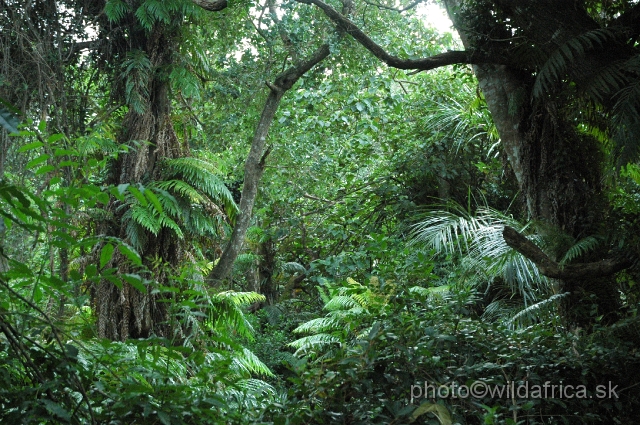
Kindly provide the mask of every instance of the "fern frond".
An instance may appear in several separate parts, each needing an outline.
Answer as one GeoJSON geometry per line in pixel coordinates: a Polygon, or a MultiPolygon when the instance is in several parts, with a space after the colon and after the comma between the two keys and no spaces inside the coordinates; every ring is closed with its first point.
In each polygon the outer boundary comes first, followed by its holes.
{"type": "Polygon", "coordinates": [[[251,376],[252,374],[256,374],[270,376],[274,376],[270,370],[253,352],[246,348],[243,348],[240,352],[236,351],[234,354],[232,361],[232,368],[242,376],[251,376]]]}
{"type": "Polygon", "coordinates": [[[141,50],[135,49],[128,52],[122,66],[123,70],[120,77],[125,81],[125,95],[127,102],[136,112],[141,114],[145,111],[146,105],[149,98],[149,89],[148,84],[150,79],[152,67],[151,62],[145,52],[141,50]]]}
{"type": "Polygon", "coordinates": [[[141,226],[146,229],[150,232],[157,236],[162,226],[158,218],[154,216],[152,212],[148,208],[135,204],[131,206],[130,210],[131,214],[131,219],[141,226]]]}
{"type": "Polygon", "coordinates": [[[296,349],[294,356],[300,357],[311,354],[318,351],[328,345],[335,344],[341,344],[341,341],[337,337],[327,334],[317,334],[304,337],[287,344],[287,345],[296,349]]]}
{"type": "Polygon", "coordinates": [[[166,191],[172,191],[182,197],[186,198],[189,202],[201,204],[205,203],[205,199],[201,193],[188,183],[181,180],[174,179],[172,180],[167,180],[154,183],[157,188],[162,189],[166,191]]]}
{"type": "Polygon", "coordinates": [[[169,178],[179,177],[190,184],[195,188],[201,191],[213,201],[222,203],[225,207],[227,214],[231,218],[237,213],[238,208],[234,201],[231,193],[221,180],[216,174],[217,170],[214,165],[206,161],[196,158],[177,158],[164,161],[169,178]]]}
{"type": "Polygon", "coordinates": [[[245,337],[250,340],[253,340],[254,329],[250,323],[246,318],[239,305],[236,304],[230,299],[212,297],[210,307],[210,320],[213,328],[223,333],[228,333],[230,328],[239,335],[245,337]]]}
{"type": "Polygon", "coordinates": [[[165,227],[170,229],[174,231],[176,235],[179,239],[183,239],[184,236],[182,230],[178,224],[172,219],[165,214],[164,213],[159,215],[158,219],[158,223],[159,223],[161,227],[165,227]]]}
{"type": "Polygon", "coordinates": [[[317,318],[306,322],[300,325],[293,330],[293,333],[305,333],[320,332],[333,331],[341,328],[343,324],[341,320],[334,316],[329,316],[327,317],[317,318]]]}
{"type": "Polygon", "coordinates": [[[219,215],[211,215],[207,214],[200,208],[194,206],[186,212],[184,219],[184,224],[187,230],[193,234],[205,236],[214,236],[218,234],[218,230],[222,224],[222,217],[219,215]]]}
{"type": "Polygon", "coordinates": [[[331,311],[340,310],[345,310],[358,307],[361,305],[355,300],[349,296],[338,295],[332,298],[329,302],[325,304],[324,309],[331,311]]]}
{"type": "Polygon", "coordinates": [[[104,7],[104,11],[107,17],[110,22],[117,22],[121,20],[130,10],[129,5],[125,1],[121,0],[107,0],[107,1],[104,7]]]}
{"type": "Polygon", "coordinates": [[[215,294],[215,298],[229,300],[234,304],[239,306],[244,305],[248,305],[257,302],[265,302],[267,298],[263,295],[255,292],[245,292],[227,291],[223,291],[215,294]]]}
{"type": "Polygon", "coordinates": [[[147,190],[151,190],[154,192],[164,211],[171,216],[176,219],[181,220],[183,216],[184,209],[180,206],[176,198],[172,194],[165,190],[157,186],[156,181],[147,187],[147,190]]]}
{"type": "Polygon", "coordinates": [[[580,35],[569,40],[553,52],[539,71],[532,91],[535,98],[540,98],[546,93],[550,93],[562,79],[566,75],[571,72],[571,67],[578,58],[584,57],[585,52],[604,45],[615,38],[615,32],[609,29],[599,28],[580,35]]]}
{"type": "MultiPolygon", "coordinates": [[[[274,396],[278,393],[273,386],[264,381],[257,379],[250,378],[236,382],[236,386],[242,389],[246,392],[252,392],[250,393],[258,394],[263,397],[266,396],[274,396]]],[[[272,374],[269,370],[269,373],[259,373],[265,375],[272,376],[272,374]]]]}
{"type": "Polygon", "coordinates": [[[569,248],[559,263],[560,267],[568,263],[590,251],[592,251],[601,243],[602,239],[596,236],[589,236],[582,239],[569,248]]]}
{"type": "Polygon", "coordinates": [[[146,246],[148,241],[147,234],[144,229],[140,224],[133,220],[128,220],[125,231],[131,245],[139,252],[143,252],[146,246]]]}

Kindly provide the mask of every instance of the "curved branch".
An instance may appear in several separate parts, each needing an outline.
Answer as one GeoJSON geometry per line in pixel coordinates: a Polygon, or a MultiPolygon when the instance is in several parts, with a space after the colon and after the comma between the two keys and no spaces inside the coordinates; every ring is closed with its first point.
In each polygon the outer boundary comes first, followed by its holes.
{"type": "Polygon", "coordinates": [[[220,11],[224,9],[228,6],[227,0],[191,0],[193,3],[202,8],[209,11],[220,11]]]}
{"type": "Polygon", "coordinates": [[[394,11],[401,13],[414,8],[425,1],[426,0],[416,0],[407,6],[403,8],[396,8],[373,2],[365,0],[364,3],[368,4],[368,5],[387,10],[394,11]]]}
{"type": "Polygon", "coordinates": [[[512,248],[533,262],[542,274],[550,278],[565,279],[593,278],[610,276],[633,265],[629,260],[621,259],[607,259],[596,262],[588,263],[569,264],[562,267],[557,263],[549,258],[543,251],[527,238],[509,226],[505,226],[503,233],[503,237],[506,243],[512,248]]]}
{"type": "Polygon", "coordinates": [[[357,25],[334,9],[329,5],[320,0],[295,0],[301,3],[314,5],[321,9],[329,19],[341,29],[350,35],[376,57],[387,64],[388,66],[400,69],[406,69],[429,70],[444,66],[456,64],[479,64],[483,63],[506,64],[506,58],[502,58],[490,57],[482,53],[468,50],[462,51],[451,51],[425,58],[417,59],[402,59],[388,53],[361,30],[357,25]]]}

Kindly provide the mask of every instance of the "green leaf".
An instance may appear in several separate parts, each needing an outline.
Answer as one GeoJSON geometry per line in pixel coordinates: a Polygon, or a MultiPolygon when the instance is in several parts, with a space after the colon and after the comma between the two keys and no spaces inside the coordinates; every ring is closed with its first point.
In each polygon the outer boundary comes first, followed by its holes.
{"type": "Polygon", "coordinates": [[[144,194],[151,203],[155,208],[157,213],[161,214],[163,213],[163,209],[161,204],[155,194],[150,190],[145,190],[144,194]]]}
{"type": "Polygon", "coordinates": [[[113,245],[108,243],[102,248],[100,258],[100,268],[104,268],[106,265],[112,258],[114,250],[114,246],[113,245]]]}
{"type": "Polygon", "coordinates": [[[23,146],[18,149],[18,153],[20,153],[39,148],[40,147],[44,146],[44,144],[42,142],[38,141],[30,143],[29,143],[23,146]]]}
{"type": "Polygon", "coordinates": [[[123,274],[121,277],[134,288],[141,292],[146,292],[146,288],[144,284],[144,281],[142,277],[136,274],[123,274]]]}
{"type": "Polygon", "coordinates": [[[31,169],[47,161],[50,157],[51,156],[47,154],[43,154],[28,162],[25,166],[26,169],[31,169]]]}
{"type": "Polygon", "coordinates": [[[160,421],[163,425],[171,425],[171,420],[169,415],[161,411],[158,411],[157,414],[160,421]]]}
{"type": "Polygon", "coordinates": [[[445,406],[435,403],[429,402],[425,402],[415,409],[411,417],[410,422],[413,422],[420,416],[427,413],[433,413],[439,421],[441,425],[451,425],[452,421],[449,412],[445,406]]]}
{"type": "Polygon", "coordinates": [[[138,266],[142,266],[142,260],[139,254],[131,247],[126,244],[123,243],[118,245],[118,248],[122,254],[126,256],[133,263],[138,266]]]}
{"type": "Polygon", "coordinates": [[[141,190],[132,185],[129,185],[128,188],[129,192],[136,198],[143,207],[148,205],[146,204],[148,204],[147,200],[143,194],[141,190]]]}
{"type": "Polygon", "coordinates": [[[44,166],[39,168],[35,173],[35,175],[41,175],[55,170],[55,167],[52,165],[46,165],[44,166]]]}
{"type": "MultiPolygon", "coordinates": [[[[53,134],[48,137],[47,140],[50,143],[54,143],[59,140],[63,139],[65,137],[64,134],[56,133],[57,134],[53,134]]],[[[56,151],[56,156],[58,156],[58,154],[56,151]]]]}

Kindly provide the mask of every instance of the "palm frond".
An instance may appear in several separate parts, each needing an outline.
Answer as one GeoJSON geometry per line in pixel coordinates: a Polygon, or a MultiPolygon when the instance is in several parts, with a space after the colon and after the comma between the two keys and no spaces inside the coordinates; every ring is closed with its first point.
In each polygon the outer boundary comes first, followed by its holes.
{"type": "Polygon", "coordinates": [[[570,295],[569,291],[564,293],[561,293],[552,295],[546,299],[540,301],[523,309],[513,316],[511,318],[509,321],[512,325],[522,321],[531,320],[539,317],[539,311],[547,308],[551,308],[554,303],[560,299],[569,295],[570,295]]]}
{"type": "MultiPolygon", "coordinates": [[[[501,234],[506,224],[526,233],[527,227],[508,215],[487,207],[479,208],[475,217],[470,215],[460,205],[450,205],[450,211],[439,210],[428,213],[425,218],[413,227],[411,245],[420,243],[439,252],[462,257],[462,268],[476,274],[484,274],[489,282],[499,276],[509,284],[512,291],[520,293],[526,305],[536,301],[538,291],[547,285],[547,279],[540,274],[534,263],[508,246],[501,234]]],[[[540,244],[541,240],[539,236],[529,234],[529,238],[540,244]]]]}

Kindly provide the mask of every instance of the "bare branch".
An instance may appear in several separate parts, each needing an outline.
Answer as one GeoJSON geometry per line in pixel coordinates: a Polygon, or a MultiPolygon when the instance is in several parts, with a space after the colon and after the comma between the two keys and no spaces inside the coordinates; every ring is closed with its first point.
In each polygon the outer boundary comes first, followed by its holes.
{"type": "Polygon", "coordinates": [[[388,53],[368,36],[354,23],[327,4],[320,0],[295,0],[302,3],[315,5],[323,11],[328,18],[342,30],[349,34],[368,50],[376,57],[391,67],[402,69],[406,69],[429,70],[448,65],[457,64],[506,63],[506,58],[497,58],[487,56],[478,52],[470,51],[451,51],[425,58],[417,59],[402,59],[388,53]]]}
{"type": "Polygon", "coordinates": [[[420,4],[424,2],[424,0],[417,0],[407,6],[403,8],[396,8],[388,6],[378,3],[365,0],[364,3],[382,9],[394,11],[401,13],[414,8],[420,4]]]}

